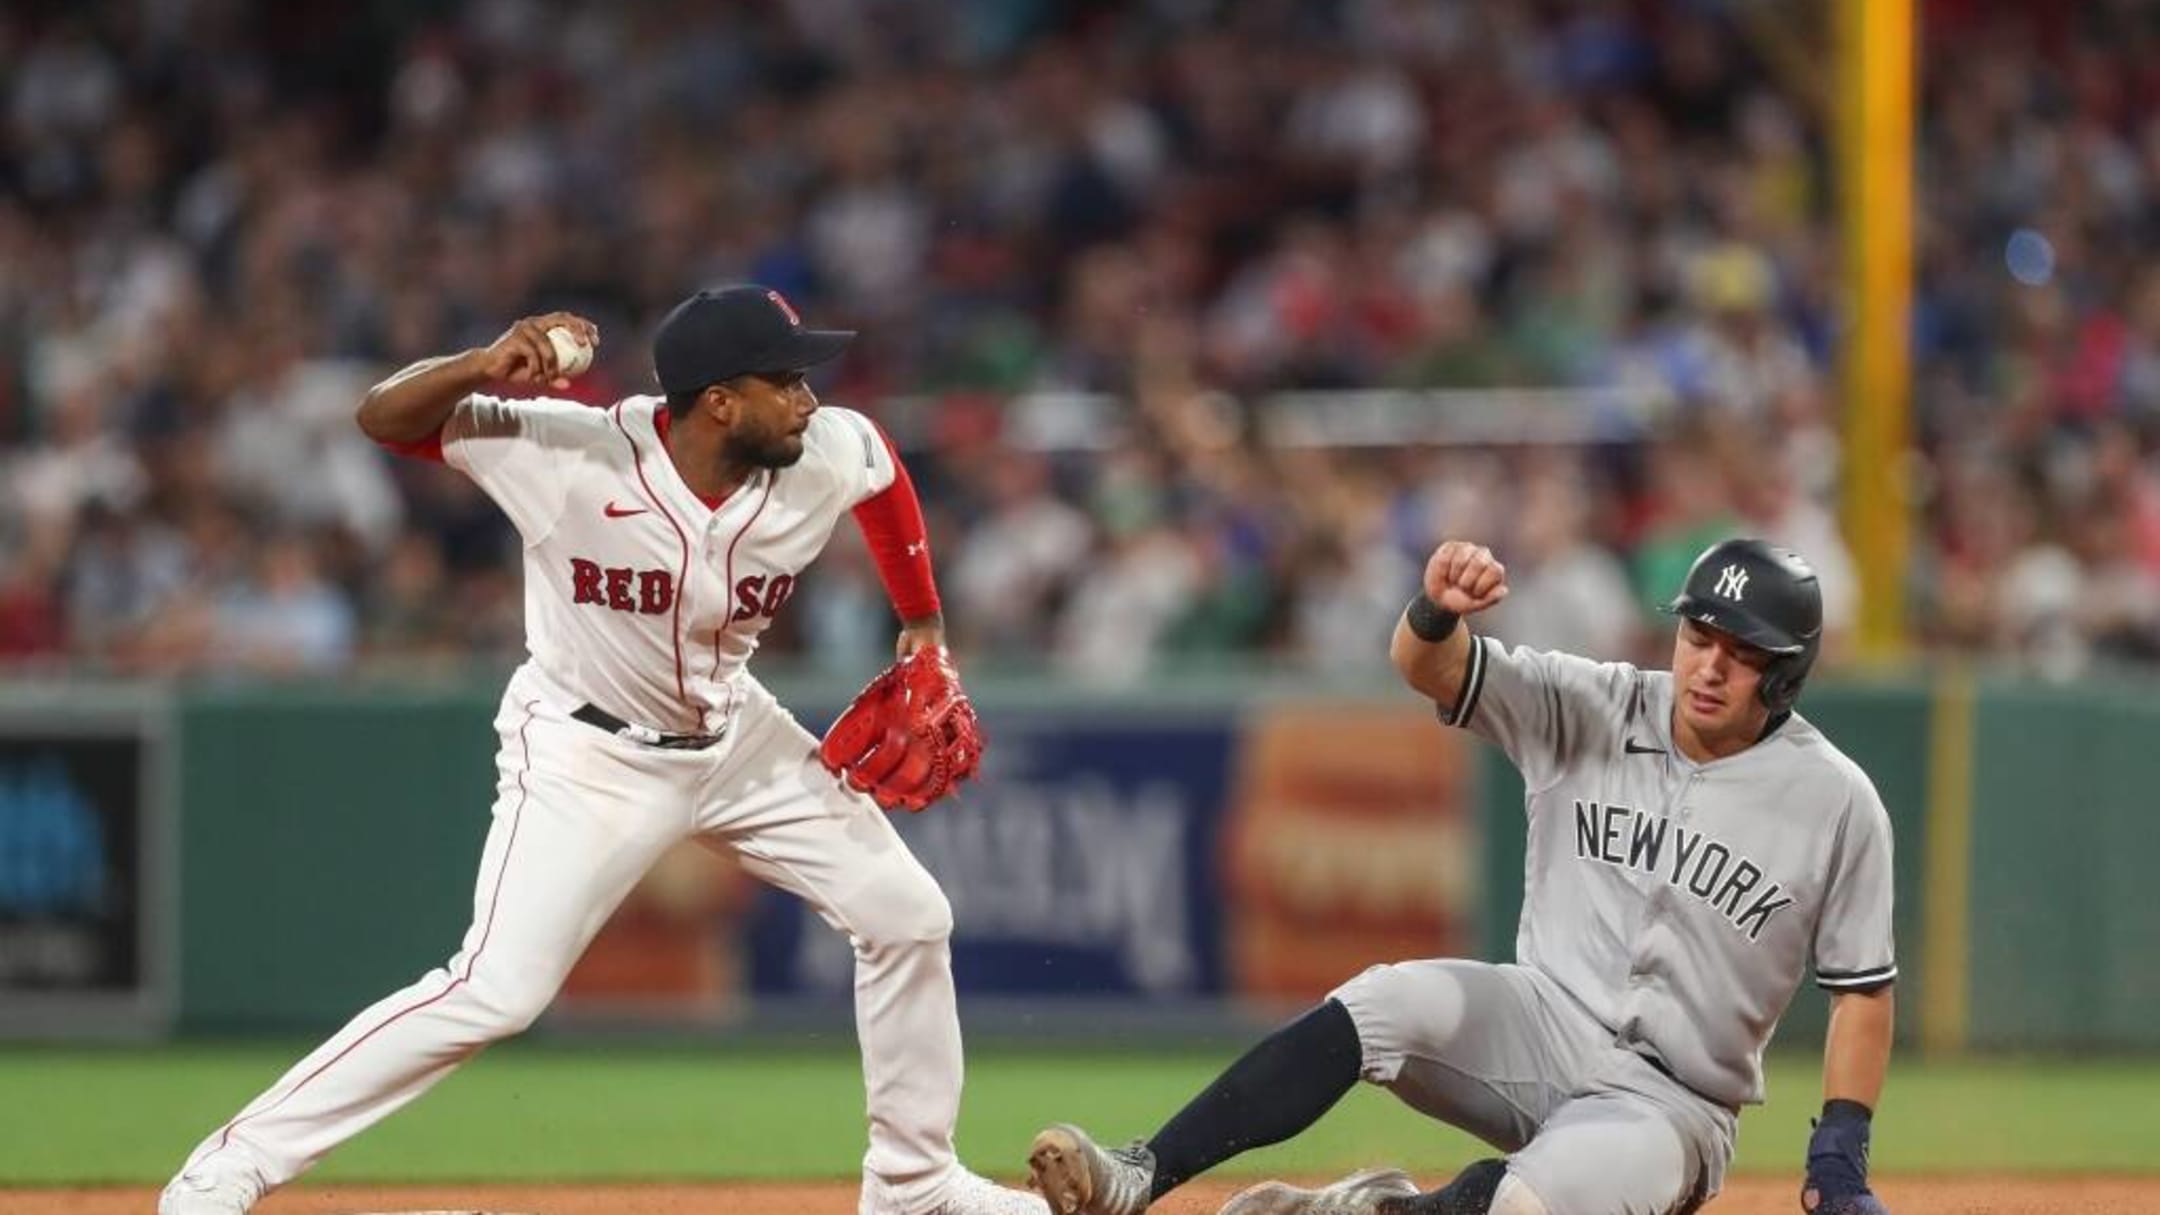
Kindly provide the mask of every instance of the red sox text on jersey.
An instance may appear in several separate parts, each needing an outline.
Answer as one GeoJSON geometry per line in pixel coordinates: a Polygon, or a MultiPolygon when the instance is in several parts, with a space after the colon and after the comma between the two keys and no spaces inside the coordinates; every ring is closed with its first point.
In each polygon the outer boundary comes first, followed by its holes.
{"type": "MultiPolygon", "coordinates": [[[[588,557],[569,558],[571,603],[655,616],[667,614],[675,599],[674,575],[666,569],[639,570],[623,566],[606,567],[588,557]]],[[[795,576],[783,573],[774,576],[752,575],[738,579],[733,588],[735,607],[729,622],[738,623],[758,617],[771,619],[785,606],[796,588],[795,576]]]]}

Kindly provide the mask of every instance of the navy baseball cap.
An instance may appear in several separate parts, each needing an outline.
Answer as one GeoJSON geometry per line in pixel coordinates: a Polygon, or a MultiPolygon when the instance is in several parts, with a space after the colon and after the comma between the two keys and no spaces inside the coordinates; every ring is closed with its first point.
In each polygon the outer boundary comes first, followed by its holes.
{"type": "Polygon", "coordinates": [[[801,371],[837,356],[855,336],[855,331],[805,329],[798,313],[778,291],[754,284],[704,289],[680,303],[661,321],[653,340],[653,362],[663,393],[693,392],[747,374],[773,374],[801,371]]]}

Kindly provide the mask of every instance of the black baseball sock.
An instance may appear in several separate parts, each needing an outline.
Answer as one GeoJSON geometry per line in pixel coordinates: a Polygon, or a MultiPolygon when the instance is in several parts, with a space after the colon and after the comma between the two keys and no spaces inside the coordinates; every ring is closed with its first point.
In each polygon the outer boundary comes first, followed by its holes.
{"type": "Polygon", "coordinates": [[[1500,1184],[1506,1175],[1506,1162],[1498,1158],[1488,1158],[1466,1166],[1450,1184],[1438,1190],[1403,1199],[1384,1199],[1379,1205],[1379,1215],[1486,1215],[1500,1184]]]}
{"type": "Polygon", "coordinates": [[[1287,1140],[1316,1122],[1357,1082],[1363,1055],[1353,1020],[1341,1004],[1331,998],[1254,1046],[1164,1126],[1148,1143],[1156,1162],[1150,1200],[1243,1151],[1287,1140]]]}

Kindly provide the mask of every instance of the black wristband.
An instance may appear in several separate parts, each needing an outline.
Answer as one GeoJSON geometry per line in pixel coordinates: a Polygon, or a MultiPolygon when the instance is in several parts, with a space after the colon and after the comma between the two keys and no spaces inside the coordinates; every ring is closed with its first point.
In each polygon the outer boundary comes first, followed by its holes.
{"type": "Polygon", "coordinates": [[[1404,619],[1413,634],[1428,644],[1442,642],[1452,635],[1460,621],[1459,615],[1441,607],[1421,592],[1411,600],[1406,609],[1404,619]]]}
{"type": "Polygon", "coordinates": [[[1866,1124],[1871,1122],[1872,1110],[1864,1104],[1848,1099],[1830,1099],[1824,1103],[1820,1119],[1822,1123],[1856,1122],[1866,1124]]]}

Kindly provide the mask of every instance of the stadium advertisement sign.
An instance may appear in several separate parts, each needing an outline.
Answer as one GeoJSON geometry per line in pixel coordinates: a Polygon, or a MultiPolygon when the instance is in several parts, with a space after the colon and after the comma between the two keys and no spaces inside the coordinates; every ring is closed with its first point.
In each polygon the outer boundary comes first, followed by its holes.
{"type": "Polygon", "coordinates": [[[170,1013],[171,918],[167,899],[167,824],[155,813],[159,718],[147,705],[88,705],[79,697],[43,707],[27,697],[12,697],[0,714],[0,1036],[150,1034],[162,1031],[170,1013]]]}
{"type": "MultiPolygon", "coordinates": [[[[1217,840],[1235,734],[1225,718],[1124,720],[1007,715],[995,725],[981,780],[964,788],[955,802],[894,820],[910,847],[939,880],[955,910],[954,966],[962,991],[989,995],[1179,997],[1218,992],[1224,987],[1217,840]]],[[[849,946],[790,897],[761,894],[750,925],[753,989],[763,995],[847,990],[853,969],[849,946]]]]}
{"type": "MultiPolygon", "coordinates": [[[[968,996],[1036,1002],[1110,998],[1128,1006],[1237,998],[1279,1003],[1312,998],[1371,962],[1460,951],[1472,938],[1465,921],[1475,897],[1468,748],[1414,709],[1290,706],[1185,714],[1154,711],[1116,717],[1048,712],[998,715],[983,775],[950,803],[892,821],[953,903],[955,979],[968,996]]],[[[846,998],[854,965],[849,943],[793,897],[761,886],[698,848],[666,861],[601,934],[568,983],[566,1012],[731,1018],[761,998],[846,998]]]]}

